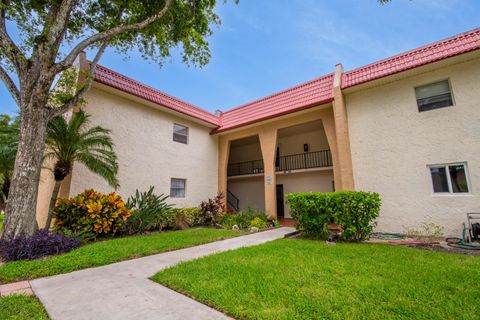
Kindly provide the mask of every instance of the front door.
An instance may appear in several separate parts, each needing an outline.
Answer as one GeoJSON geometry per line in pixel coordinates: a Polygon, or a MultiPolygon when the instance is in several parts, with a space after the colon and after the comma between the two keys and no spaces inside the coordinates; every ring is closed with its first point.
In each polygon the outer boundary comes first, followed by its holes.
{"type": "Polygon", "coordinates": [[[280,185],[276,185],[276,193],[277,211],[277,217],[284,217],[284,195],[283,184],[278,184],[280,185]]]}

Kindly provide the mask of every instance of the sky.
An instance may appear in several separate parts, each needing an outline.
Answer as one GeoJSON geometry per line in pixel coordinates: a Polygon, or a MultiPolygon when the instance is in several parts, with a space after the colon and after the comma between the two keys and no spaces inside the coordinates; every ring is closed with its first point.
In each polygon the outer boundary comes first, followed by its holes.
{"type": "MultiPolygon", "coordinates": [[[[386,5],[381,5],[375,0],[241,0],[238,5],[230,0],[226,4],[219,0],[216,11],[222,19],[221,27],[214,27],[214,34],[208,39],[212,55],[210,63],[202,68],[184,65],[178,56],[173,57],[161,67],[157,64],[143,60],[137,52],[130,51],[127,58],[108,49],[100,64],[155,88],[212,112],[219,109],[224,111],[331,72],[337,63],[342,63],[345,71],[350,70],[405,51],[460,33],[480,27],[480,0],[394,0],[386,5]]],[[[4,85],[0,84],[0,113],[16,114],[18,110],[4,85]]]]}

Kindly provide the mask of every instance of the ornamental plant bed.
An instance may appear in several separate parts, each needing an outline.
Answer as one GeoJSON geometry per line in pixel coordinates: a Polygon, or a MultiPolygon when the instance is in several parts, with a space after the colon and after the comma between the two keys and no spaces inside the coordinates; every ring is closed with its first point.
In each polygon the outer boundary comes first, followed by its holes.
{"type": "Polygon", "coordinates": [[[227,213],[220,217],[218,224],[222,227],[228,229],[249,231],[253,232],[257,232],[263,230],[268,230],[280,226],[278,221],[272,219],[264,213],[260,211],[256,211],[249,208],[249,209],[235,213],[227,213]]]}

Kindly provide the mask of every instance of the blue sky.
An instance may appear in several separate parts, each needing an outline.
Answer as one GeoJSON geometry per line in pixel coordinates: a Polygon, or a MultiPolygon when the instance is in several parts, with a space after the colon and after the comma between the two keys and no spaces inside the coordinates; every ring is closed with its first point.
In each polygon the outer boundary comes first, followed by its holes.
{"type": "MultiPolygon", "coordinates": [[[[231,0],[226,4],[219,0],[217,11],[223,23],[209,40],[212,53],[212,58],[209,64],[201,69],[184,65],[177,56],[161,68],[156,64],[142,60],[136,52],[130,52],[128,59],[108,50],[100,63],[105,66],[212,112],[216,109],[226,110],[333,71],[335,64],[341,62],[346,71],[428,43],[479,27],[480,0],[394,0],[390,4],[382,6],[375,0],[243,0],[237,6],[231,0]]],[[[17,109],[2,83],[0,87],[0,112],[14,114],[17,109]]]]}

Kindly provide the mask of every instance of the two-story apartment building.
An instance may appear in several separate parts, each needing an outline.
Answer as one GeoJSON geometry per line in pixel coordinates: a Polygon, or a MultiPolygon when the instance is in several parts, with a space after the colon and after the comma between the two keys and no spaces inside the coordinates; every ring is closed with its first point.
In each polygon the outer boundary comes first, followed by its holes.
{"type": "MultiPolygon", "coordinates": [[[[228,204],[236,209],[257,208],[274,217],[289,217],[289,209],[284,200],[284,193],[303,191],[362,190],[380,192],[383,203],[378,227],[379,231],[400,232],[405,228],[432,222],[446,227],[446,234],[459,234],[467,212],[480,212],[480,28],[346,72],[340,64],[330,74],[219,114],[213,114],[101,66],[96,69],[94,86],[88,94],[85,109],[92,117],[92,123],[111,129],[119,160],[120,195],[127,197],[137,189],[144,190],[153,184],[160,193],[170,194],[170,201],[177,206],[195,206],[220,191],[228,194],[228,204]]],[[[75,164],[72,176],[62,185],[62,196],[74,195],[89,187],[106,192],[111,190],[106,183],[80,165],[75,164]]],[[[49,171],[44,171],[42,177],[38,207],[39,223],[48,205],[48,197],[51,187],[49,171]]],[[[81,65],[89,67],[85,60],[81,65]]]]}

